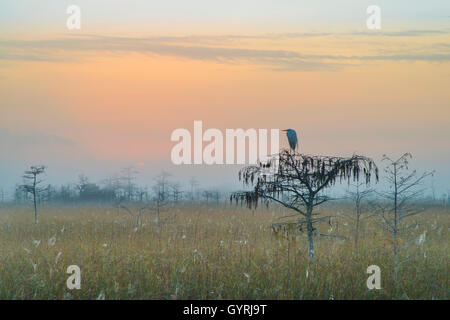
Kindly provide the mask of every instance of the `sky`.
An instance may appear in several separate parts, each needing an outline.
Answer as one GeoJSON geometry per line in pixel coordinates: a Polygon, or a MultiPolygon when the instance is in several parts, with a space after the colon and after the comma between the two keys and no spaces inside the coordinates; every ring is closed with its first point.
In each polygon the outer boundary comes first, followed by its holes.
{"type": "MultiPolygon", "coordinates": [[[[343,1],[245,0],[217,1],[213,0],[119,1],[2,0],[0,6],[0,188],[8,190],[21,181],[22,172],[32,164],[48,165],[46,180],[53,184],[74,182],[82,172],[97,181],[115,174],[125,167],[134,166],[140,173],[138,182],[149,185],[157,172],[163,169],[182,181],[196,175],[204,186],[230,187],[236,185],[239,166],[174,166],[169,157],[175,143],[170,140],[171,133],[178,128],[193,130],[193,120],[202,120],[204,128],[244,128],[294,128],[299,135],[301,151],[306,153],[348,156],[357,153],[372,157],[378,163],[384,153],[395,157],[409,151],[413,156],[412,166],[420,170],[435,169],[434,185],[442,194],[450,188],[450,1],[379,1],[347,0],[343,1]],[[68,30],[66,8],[73,3],[81,8],[81,30],[68,30]],[[368,6],[374,4],[381,8],[381,30],[369,30],[366,25],[368,6]]],[[[288,145],[282,136],[281,145],[288,145]]]]}

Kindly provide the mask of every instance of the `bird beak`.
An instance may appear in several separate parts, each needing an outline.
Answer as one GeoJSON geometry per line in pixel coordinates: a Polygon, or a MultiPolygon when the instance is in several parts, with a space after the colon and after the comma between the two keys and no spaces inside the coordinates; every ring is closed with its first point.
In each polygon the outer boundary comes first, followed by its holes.
{"type": "Polygon", "coordinates": [[[285,129],[281,131],[286,132],[289,131],[287,130],[289,129],[285,129]]]}

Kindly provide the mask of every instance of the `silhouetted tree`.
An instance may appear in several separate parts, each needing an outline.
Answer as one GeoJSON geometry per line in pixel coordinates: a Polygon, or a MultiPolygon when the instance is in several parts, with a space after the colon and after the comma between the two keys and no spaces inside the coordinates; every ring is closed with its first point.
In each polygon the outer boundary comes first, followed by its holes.
{"type": "Polygon", "coordinates": [[[384,171],[386,176],[386,180],[389,186],[389,190],[378,193],[387,201],[385,205],[381,202],[377,203],[377,210],[387,230],[391,233],[393,241],[394,259],[394,279],[396,279],[399,265],[399,257],[398,259],[399,249],[398,238],[401,231],[401,222],[404,218],[419,214],[425,210],[417,205],[412,205],[411,201],[423,194],[424,188],[418,188],[424,181],[426,177],[433,175],[433,172],[425,172],[420,175],[417,174],[416,170],[410,171],[408,167],[409,161],[413,156],[409,153],[405,153],[399,158],[394,160],[384,155],[382,161],[389,162],[384,171]]]}
{"type": "Polygon", "coordinates": [[[133,199],[134,192],[136,188],[136,184],[134,182],[136,179],[136,175],[140,172],[136,171],[133,167],[127,167],[123,169],[122,168],[121,176],[121,180],[125,181],[124,182],[125,195],[127,200],[130,201],[133,199]]]}
{"type": "Polygon", "coordinates": [[[179,202],[182,198],[183,190],[182,192],[181,187],[179,183],[173,183],[170,185],[172,197],[175,204],[179,202]]]}
{"type": "Polygon", "coordinates": [[[23,177],[25,182],[22,186],[23,190],[27,193],[30,194],[33,198],[34,211],[35,223],[36,224],[38,223],[37,212],[37,204],[40,193],[44,191],[47,188],[40,187],[42,180],[37,179],[39,178],[37,177],[45,172],[45,166],[31,166],[29,171],[28,169],[25,173],[23,177]]]}
{"type": "Polygon", "coordinates": [[[338,182],[347,181],[359,181],[361,176],[366,183],[370,182],[371,176],[374,172],[378,181],[378,170],[372,159],[366,157],[355,155],[350,158],[327,156],[313,156],[300,154],[286,149],[265,163],[261,163],[256,166],[249,166],[242,169],[239,173],[239,178],[245,185],[254,187],[252,191],[232,193],[230,200],[245,202],[249,208],[256,207],[260,200],[267,203],[274,202],[294,211],[301,217],[298,221],[299,226],[306,225],[308,241],[308,253],[310,258],[314,258],[313,232],[314,224],[328,217],[315,218],[316,214],[313,209],[331,199],[323,191],[338,182]]]}
{"type": "Polygon", "coordinates": [[[16,185],[14,191],[14,200],[16,204],[19,204],[26,200],[27,200],[28,194],[24,189],[22,185],[16,185]]]}
{"type": "Polygon", "coordinates": [[[168,178],[172,175],[169,173],[164,171],[160,171],[162,172],[156,177],[156,183],[153,188],[155,193],[158,200],[158,201],[162,203],[167,201],[169,197],[169,183],[168,178]]]}
{"type": "Polygon", "coordinates": [[[139,202],[141,203],[147,201],[148,201],[148,188],[146,187],[142,187],[138,189],[139,202]]]}
{"type": "Polygon", "coordinates": [[[366,183],[357,183],[353,185],[355,187],[354,191],[347,191],[348,197],[354,204],[354,210],[352,214],[342,214],[346,217],[354,221],[355,226],[354,237],[354,244],[357,248],[359,238],[360,230],[360,225],[362,220],[369,218],[376,214],[369,210],[367,199],[374,193],[374,189],[364,188],[366,183]]]}
{"type": "Polygon", "coordinates": [[[204,190],[202,194],[205,199],[206,199],[206,203],[208,204],[209,203],[209,199],[212,198],[213,195],[211,191],[207,190],[204,190]]]}
{"type": "Polygon", "coordinates": [[[194,201],[195,197],[195,190],[198,186],[199,185],[198,180],[194,177],[193,177],[189,180],[190,190],[190,195],[191,201],[194,201]]]}

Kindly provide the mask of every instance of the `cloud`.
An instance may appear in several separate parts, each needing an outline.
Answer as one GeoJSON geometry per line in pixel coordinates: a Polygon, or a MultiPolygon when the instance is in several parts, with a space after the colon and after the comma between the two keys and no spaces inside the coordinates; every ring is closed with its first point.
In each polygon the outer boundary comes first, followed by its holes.
{"type": "MultiPolygon", "coordinates": [[[[229,35],[207,36],[157,37],[125,37],[98,35],[77,35],[67,38],[44,40],[0,40],[0,60],[56,61],[71,60],[77,59],[77,54],[85,52],[123,53],[134,52],[153,55],[174,56],[194,60],[205,60],[228,64],[246,63],[280,71],[333,71],[344,66],[367,61],[413,61],[446,62],[450,61],[450,48],[446,46],[429,45],[428,47],[420,48],[420,52],[411,51],[411,48],[399,48],[388,52],[360,55],[305,54],[294,50],[276,49],[254,49],[247,43],[241,43],[251,39],[280,40],[294,38],[341,36],[364,36],[413,37],[435,34],[447,34],[447,31],[431,30],[407,30],[396,32],[358,32],[337,34],[325,33],[295,33],[264,35],[229,35]]],[[[280,43],[273,45],[279,47],[280,43]]]]}
{"type": "Polygon", "coordinates": [[[0,53],[0,62],[1,60],[10,61],[30,61],[45,62],[43,61],[50,62],[62,62],[67,60],[63,58],[56,56],[43,53],[31,53],[25,54],[27,53],[14,52],[11,52],[7,53],[0,53]]]}
{"type": "Polygon", "coordinates": [[[396,37],[414,37],[430,35],[444,35],[449,34],[449,31],[443,30],[402,30],[404,31],[379,32],[381,31],[369,32],[356,32],[348,33],[348,35],[352,35],[373,36],[396,37]]]}
{"type": "MultiPolygon", "coordinates": [[[[62,51],[81,52],[98,51],[114,53],[135,52],[143,54],[174,56],[195,60],[206,60],[232,64],[243,62],[258,65],[263,65],[282,70],[287,67],[293,70],[330,70],[336,68],[337,64],[321,61],[310,55],[303,55],[297,52],[289,50],[252,49],[239,47],[219,47],[215,46],[176,44],[174,38],[146,38],[124,37],[90,36],[38,41],[15,40],[7,41],[0,41],[0,48],[13,49],[13,53],[0,54],[0,59],[28,60],[33,61],[52,61],[52,56],[48,52],[53,52],[56,61],[60,61],[62,51]],[[28,53],[17,52],[22,50],[28,53]],[[48,53],[42,54],[46,49],[48,53]]],[[[185,37],[179,39],[179,42],[187,41],[185,37]]],[[[190,37],[188,41],[194,41],[190,37]]],[[[210,37],[209,41],[214,40],[210,37]]]]}

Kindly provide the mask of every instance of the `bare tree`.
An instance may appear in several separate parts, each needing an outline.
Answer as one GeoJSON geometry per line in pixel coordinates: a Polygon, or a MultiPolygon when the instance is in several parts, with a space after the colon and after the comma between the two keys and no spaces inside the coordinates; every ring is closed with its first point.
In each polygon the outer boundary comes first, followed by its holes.
{"type": "Polygon", "coordinates": [[[209,203],[209,199],[213,197],[213,193],[212,192],[208,190],[204,190],[202,193],[202,195],[206,200],[207,205],[209,203]]]}
{"type": "Polygon", "coordinates": [[[213,192],[212,190],[212,194],[213,198],[218,206],[219,203],[220,197],[220,192],[218,190],[214,190],[213,192]]]}
{"type": "Polygon", "coordinates": [[[181,200],[183,192],[179,183],[173,183],[170,185],[172,197],[175,204],[177,203],[181,200]]]}
{"type": "Polygon", "coordinates": [[[342,214],[347,218],[353,220],[355,225],[354,238],[354,244],[357,248],[359,238],[360,230],[360,225],[362,220],[369,218],[376,214],[369,210],[367,201],[369,197],[373,194],[374,190],[366,187],[365,183],[357,183],[353,185],[355,187],[354,191],[347,191],[348,197],[351,201],[352,200],[355,206],[352,214],[342,214]]]}
{"type": "Polygon", "coordinates": [[[169,183],[168,179],[171,175],[171,174],[162,170],[160,174],[156,177],[156,183],[154,187],[153,188],[155,192],[157,198],[159,202],[164,202],[168,200],[169,196],[169,183]]]}
{"type": "Polygon", "coordinates": [[[65,203],[72,201],[74,201],[74,199],[76,199],[75,189],[69,184],[65,185],[62,185],[60,188],[59,197],[60,201],[64,202],[65,203]]]}
{"type": "Polygon", "coordinates": [[[110,194],[110,200],[112,200],[117,203],[120,203],[126,200],[125,193],[121,191],[125,189],[122,185],[122,178],[116,175],[113,176],[102,181],[105,186],[105,188],[110,194]]]}
{"type": "Polygon", "coordinates": [[[55,200],[57,193],[57,191],[55,187],[50,184],[45,188],[45,192],[43,192],[43,196],[42,199],[47,202],[52,202],[55,200]]]}
{"type": "Polygon", "coordinates": [[[131,201],[133,199],[133,195],[136,188],[136,184],[133,182],[136,180],[136,176],[139,172],[132,167],[125,167],[127,168],[123,168],[121,173],[121,177],[120,179],[124,181],[124,183],[125,195],[128,201],[131,201]]]}
{"type": "Polygon", "coordinates": [[[79,181],[76,185],[77,190],[78,188],[79,194],[79,198],[82,199],[88,188],[89,184],[89,179],[85,175],[81,174],[79,176],[79,181]]]}
{"type": "Polygon", "coordinates": [[[142,203],[135,209],[135,212],[129,207],[121,203],[119,203],[115,206],[117,206],[118,210],[122,209],[129,215],[133,218],[135,219],[135,227],[137,228],[142,226],[142,217],[145,212],[149,210],[149,208],[148,204],[142,203]]]}
{"type": "Polygon", "coordinates": [[[146,187],[142,187],[138,189],[139,202],[141,203],[145,201],[148,201],[148,188],[146,187]]]}
{"type": "Polygon", "coordinates": [[[219,204],[220,194],[218,190],[205,190],[201,193],[205,200],[206,198],[206,203],[209,203],[213,201],[217,204],[219,204]]]}
{"type": "Polygon", "coordinates": [[[40,186],[43,180],[39,180],[38,177],[41,173],[42,175],[45,171],[45,166],[30,166],[30,170],[26,170],[23,177],[25,182],[22,186],[23,190],[28,194],[30,194],[33,198],[34,211],[35,223],[36,225],[38,223],[37,212],[37,204],[40,193],[46,189],[40,186]]]}
{"type": "Polygon", "coordinates": [[[269,162],[243,168],[239,173],[239,178],[245,185],[253,187],[253,191],[232,193],[231,200],[246,202],[249,208],[256,207],[259,200],[277,203],[296,212],[295,216],[299,215],[298,226],[306,225],[308,244],[308,252],[310,259],[314,258],[314,247],[313,240],[314,224],[329,217],[317,217],[318,213],[314,213],[314,208],[330,200],[329,196],[323,191],[338,182],[355,180],[359,181],[361,175],[366,183],[370,182],[371,176],[374,172],[378,181],[378,170],[374,162],[369,158],[356,155],[349,158],[326,156],[313,156],[300,154],[290,150],[283,150],[278,156],[274,156],[269,162]],[[276,168],[270,174],[267,169],[275,164],[276,168]]]}
{"type": "Polygon", "coordinates": [[[22,203],[26,200],[28,200],[28,198],[29,194],[25,191],[22,185],[16,185],[14,189],[14,200],[16,204],[18,204],[22,203]]]}
{"type": "Polygon", "coordinates": [[[450,199],[450,194],[448,190],[447,193],[443,193],[442,196],[442,204],[444,208],[446,208],[448,204],[450,199]]]}
{"type": "Polygon", "coordinates": [[[195,195],[195,190],[198,186],[199,185],[198,180],[194,177],[193,177],[189,180],[190,190],[191,201],[194,201],[195,195]]]}
{"type": "Polygon", "coordinates": [[[432,199],[432,201],[435,202],[436,200],[436,192],[434,180],[434,177],[431,177],[431,189],[432,195],[431,193],[432,199]]]}
{"type": "Polygon", "coordinates": [[[392,236],[394,255],[394,280],[398,272],[399,262],[399,245],[398,240],[401,229],[401,222],[404,218],[419,214],[425,210],[410,202],[420,196],[425,189],[419,188],[424,181],[426,177],[433,175],[434,172],[425,172],[420,175],[417,174],[416,170],[410,171],[408,167],[409,161],[413,156],[409,153],[405,153],[400,158],[393,160],[384,154],[382,161],[389,162],[384,171],[386,176],[386,180],[389,185],[389,190],[379,193],[387,201],[384,205],[381,201],[376,208],[381,218],[383,223],[392,236]]]}
{"type": "Polygon", "coordinates": [[[446,204],[447,206],[450,202],[450,189],[447,190],[446,204]]]}
{"type": "Polygon", "coordinates": [[[146,188],[145,192],[141,194],[140,198],[141,200],[138,204],[137,208],[134,211],[131,207],[127,206],[123,203],[123,199],[119,199],[118,203],[116,205],[119,211],[122,209],[128,214],[136,219],[136,227],[140,226],[142,222],[142,217],[145,212],[155,212],[156,217],[154,222],[158,229],[157,230],[160,235],[162,224],[168,221],[167,217],[163,219],[161,214],[169,204],[170,196],[170,185],[168,179],[171,175],[165,171],[161,171],[161,173],[156,176],[155,180],[156,184],[152,187],[154,195],[150,202],[146,200],[148,196],[146,188]],[[145,199],[146,201],[142,201],[145,199]]]}
{"type": "Polygon", "coordinates": [[[154,193],[154,197],[150,206],[150,210],[156,213],[156,218],[155,222],[158,227],[159,233],[161,230],[161,225],[167,221],[167,219],[162,219],[161,214],[169,204],[170,196],[169,182],[168,178],[172,175],[164,170],[156,177],[156,183],[153,187],[154,193]]]}

